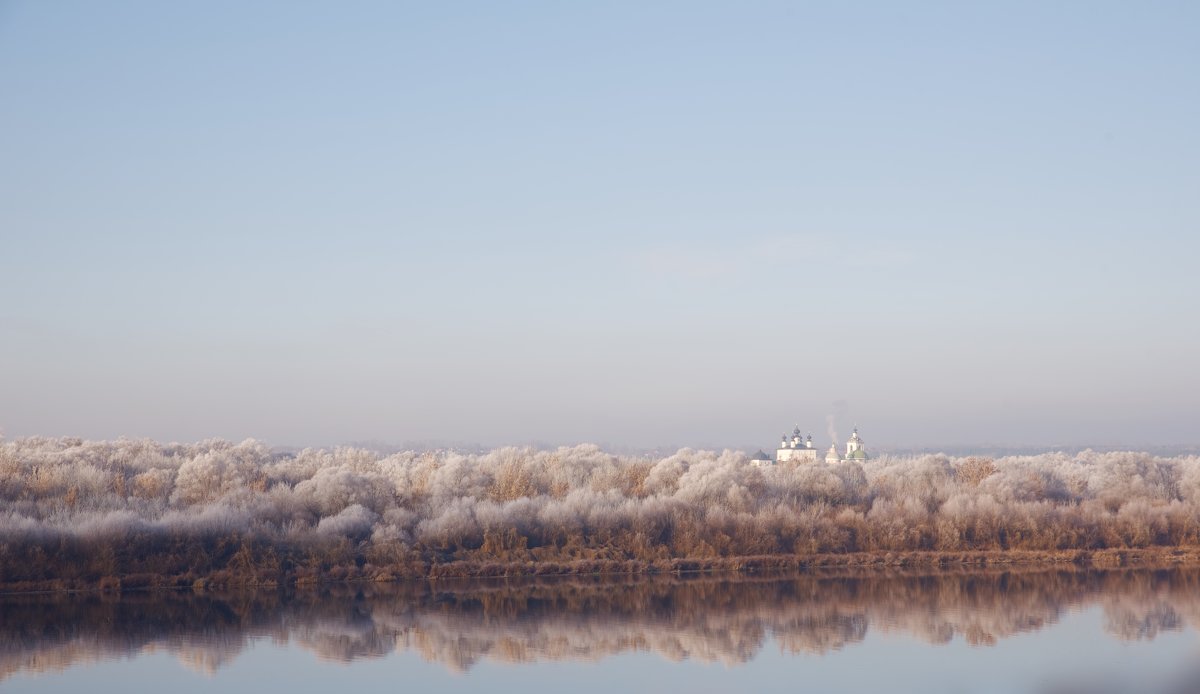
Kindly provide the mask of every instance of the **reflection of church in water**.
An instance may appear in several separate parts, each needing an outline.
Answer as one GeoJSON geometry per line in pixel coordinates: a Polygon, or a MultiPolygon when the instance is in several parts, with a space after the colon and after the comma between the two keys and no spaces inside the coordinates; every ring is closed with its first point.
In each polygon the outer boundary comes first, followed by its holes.
{"type": "MultiPolygon", "coordinates": [[[[789,462],[815,462],[819,460],[818,451],[813,445],[811,434],[803,438],[798,425],[790,438],[785,434],[773,458],[760,449],[752,458],[751,463],[758,466],[789,462]]],[[[856,427],[846,444],[844,456],[839,454],[835,441],[824,455],[824,462],[832,464],[844,460],[863,461],[867,459],[864,443],[856,427]]]]}

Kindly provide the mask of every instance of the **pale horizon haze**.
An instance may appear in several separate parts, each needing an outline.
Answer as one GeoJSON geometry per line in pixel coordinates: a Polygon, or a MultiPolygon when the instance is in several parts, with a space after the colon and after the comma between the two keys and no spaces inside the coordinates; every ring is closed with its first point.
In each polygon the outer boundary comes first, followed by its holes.
{"type": "Polygon", "coordinates": [[[255,438],[277,445],[330,445],[352,441],[603,442],[621,446],[770,446],[797,424],[825,448],[830,414],[843,441],[856,422],[868,444],[1200,444],[1200,285],[1200,4],[1188,2],[834,3],[424,3],[0,2],[0,434],[152,439],[255,438]]]}

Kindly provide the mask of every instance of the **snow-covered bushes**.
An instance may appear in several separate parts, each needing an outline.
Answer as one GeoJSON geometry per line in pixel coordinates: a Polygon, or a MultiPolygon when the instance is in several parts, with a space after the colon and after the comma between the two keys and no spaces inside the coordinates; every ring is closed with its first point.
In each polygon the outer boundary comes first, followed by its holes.
{"type": "Polygon", "coordinates": [[[360,564],[370,556],[403,556],[425,564],[478,560],[482,546],[489,561],[655,560],[670,557],[912,550],[1086,549],[1200,543],[1200,457],[1163,458],[1137,452],[1060,454],[984,459],[931,455],[881,458],[860,462],[752,467],[742,453],[684,449],[663,458],[611,455],[590,444],[547,451],[505,447],[480,455],[445,452],[378,454],[362,449],[305,450],[293,455],[272,453],[258,441],[163,444],[145,440],[95,442],[70,439],[25,438],[0,443],[0,582],[53,577],[68,559],[85,568],[93,547],[110,544],[115,563],[126,570],[202,571],[246,547],[294,562],[339,562],[353,555],[360,564]]]}

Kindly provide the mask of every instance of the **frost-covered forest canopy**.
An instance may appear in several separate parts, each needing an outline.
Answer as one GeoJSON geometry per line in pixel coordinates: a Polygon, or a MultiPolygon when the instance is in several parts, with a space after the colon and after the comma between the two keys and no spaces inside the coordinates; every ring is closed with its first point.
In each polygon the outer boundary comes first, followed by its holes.
{"type": "Polygon", "coordinates": [[[278,455],[257,441],[162,444],[147,440],[89,441],[68,438],[0,440],[0,583],[110,584],[127,586],[203,580],[264,582],[433,575],[466,565],[490,565],[494,572],[670,568],[678,560],[864,552],[1054,550],[1200,545],[1200,456],[1159,457],[1137,452],[1057,454],[1011,457],[886,456],[858,463],[751,466],[743,452],[683,450],[662,458],[611,455],[590,444],[548,451],[505,447],[482,454],[411,452],[382,455],[353,447],[278,455]]]}

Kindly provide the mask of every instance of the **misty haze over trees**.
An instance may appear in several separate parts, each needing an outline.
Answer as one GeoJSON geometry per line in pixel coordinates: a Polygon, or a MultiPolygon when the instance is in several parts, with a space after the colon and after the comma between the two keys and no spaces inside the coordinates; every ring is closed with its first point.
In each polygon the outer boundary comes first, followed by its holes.
{"type": "Polygon", "coordinates": [[[993,459],[931,455],[892,457],[857,462],[752,467],[743,453],[682,450],[662,458],[611,455],[590,444],[548,451],[504,447],[484,454],[403,452],[384,456],[361,449],[304,450],[294,455],[273,454],[258,441],[162,444],[146,440],[87,442],[76,439],[25,438],[0,442],[0,583],[14,587],[135,586],[277,582],[463,575],[688,569],[750,557],[802,557],[846,553],[1089,550],[1200,545],[1200,456],[1162,457],[1133,452],[1046,454],[993,459]]]}

